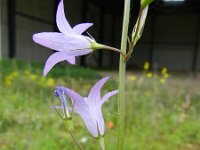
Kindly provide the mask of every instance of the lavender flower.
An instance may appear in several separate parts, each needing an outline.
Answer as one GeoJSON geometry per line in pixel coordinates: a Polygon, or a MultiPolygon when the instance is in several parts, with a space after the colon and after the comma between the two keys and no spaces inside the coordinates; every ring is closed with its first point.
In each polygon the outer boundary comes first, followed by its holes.
{"type": "MultiPolygon", "coordinates": [[[[63,93],[67,96],[69,96],[72,102],[73,107],[73,111],[79,115],[80,115],[86,125],[86,126],[89,131],[94,137],[98,137],[100,133],[100,135],[103,135],[104,133],[104,121],[101,108],[104,102],[105,102],[112,96],[118,93],[118,90],[116,90],[106,93],[101,99],[101,87],[106,83],[109,78],[110,77],[105,77],[98,81],[92,88],[89,93],[88,97],[83,97],[79,95],[79,94],[72,90],[64,87],[57,87],[57,91],[63,91],[57,94],[59,94],[59,95],[63,93]]],[[[63,109],[63,106],[56,106],[55,108],[59,109],[63,109]]],[[[72,111],[72,108],[70,108],[66,110],[72,111]]]]}
{"type": "Polygon", "coordinates": [[[75,56],[78,56],[85,55],[92,52],[92,50],[97,49],[99,46],[102,47],[101,44],[96,43],[95,40],[87,36],[81,34],[94,24],[90,23],[83,23],[79,24],[72,28],[70,26],[65,16],[64,11],[63,0],[61,0],[58,6],[56,18],[57,26],[61,33],[57,32],[46,32],[38,33],[33,35],[33,40],[37,43],[41,45],[57,51],[58,52],[56,52],[50,56],[46,62],[43,73],[44,77],[51,70],[54,65],[61,61],[67,60],[70,64],[75,64],[75,56]]]}

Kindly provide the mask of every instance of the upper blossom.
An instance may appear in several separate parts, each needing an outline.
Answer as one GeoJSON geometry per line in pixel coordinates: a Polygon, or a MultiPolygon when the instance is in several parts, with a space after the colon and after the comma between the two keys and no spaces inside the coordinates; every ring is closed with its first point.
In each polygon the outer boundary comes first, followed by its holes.
{"type": "MultiPolygon", "coordinates": [[[[98,134],[103,135],[104,133],[104,127],[105,129],[104,121],[101,108],[104,102],[106,101],[112,96],[118,93],[118,90],[113,91],[106,93],[102,98],[101,95],[101,90],[102,86],[106,83],[109,78],[110,77],[105,77],[97,82],[92,88],[89,93],[88,97],[83,97],[79,95],[79,94],[72,90],[64,87],[57,87],[56,90],[57,91],[63,91],[59,93],[63,93],[66,95],[64,96],[69,96],[72,103],[73,108],[67,106],[62,104],[62,106],[54,106],[54,108],[63,110],[65,107],[67,110],[68,111],[72,111],[72,110],[76,113],[80,115],[86,125],[86,126],[89,131],[94,137],[98,137],[100,135],[98,134]]],[[[56,93],[59,94],[58,92],[56,93]]]]}
{"type": "Polygon", "coordinates": [[[97,43],[93,39],[87,36],[82,35],[82,33],[86,31],[86,30],[94,24],[90,23],[83,23],[79,24],[72,28],[70,26],[65,16],[64,9],[63,0],[61,0],[58,6],[56,17],[56,21],[58,28],[59,29],[61,33],[57,32],[47,32],[37,33],[33,35],[33,40],[37,43],[44,46],[57,51],[58,52],[56,52],[50,56],[46,62],[43,73],[45,77],[48,72],[49,72],[54,65],[61,61],[65,60],[72,64],[75,64],[75,56],[79,56],[88,54],[88,53],[92,52],[93,47],[93,43],[97,43]]]}

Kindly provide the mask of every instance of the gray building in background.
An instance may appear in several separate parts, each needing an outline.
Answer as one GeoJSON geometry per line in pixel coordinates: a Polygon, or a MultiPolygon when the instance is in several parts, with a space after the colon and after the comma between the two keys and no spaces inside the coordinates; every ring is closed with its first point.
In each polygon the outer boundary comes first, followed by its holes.
{"type": "MultiPolygon", "coordinates": [[[[139,42],[134,51],[134,55],[128,63],[128,68],[142,67],[144,62],[147,61],[151,62],[152,66],[161,67],[165,66],[172,70],[184,70],[191,71],[200,70],[200,0],[187,0],[180,2],[166,2],[166,0],[159,0],[150,6],[150,10],[148,16],[142,38],[139,42]]],[[[14,58],[22,60],[45,62],[53,51],[38,45],[32,41],[32,34],[39,32],[45,32],[57,31],[55,20],[55,14],[59,0],[47,0],[43,1],[39,0],[1,0],[1,27],[0,58],[14,58]]],[[[66,17],[71,25],[73,26],[82,22],[92,22],[95,24],[88,31],[97,41],[119,48],[120,46],[121,31],[123,4],[123,0],[64,0],[66,17]]],[[[88,57],[77,58],[77,63],[81,65],[103,67],[118,68],[118,54],[114,54],[108,51],[100,50],[99,51],[88,57]]],[[[139,0],[133,0],[130,23],[130,33],[132,29],[138,12],[139,5],[139,0]]]]}

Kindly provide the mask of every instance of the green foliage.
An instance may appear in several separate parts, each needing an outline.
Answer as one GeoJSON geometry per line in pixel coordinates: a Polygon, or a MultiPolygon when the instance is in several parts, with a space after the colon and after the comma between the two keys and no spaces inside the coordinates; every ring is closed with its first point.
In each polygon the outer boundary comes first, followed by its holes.
{"type": "MultiPolygon", "coordinates": [[[[42,77],[42,71],[43,65],[36,63],[27,63],[14,60],[13,61],[5,60],[0,62],[1,68],[0,77],[2,82],[0,88],[0,150],[20,150],[24,149],[29,150],[33,150],[76,149],[63,121],[59,118],[51,106],[59,103],[57,98],[53,96],[54,86],[58,85],[67,86],[86,96],[92,85],[101,77],[97,75],[96,70],[82,68],[78,67],[74,68],[69,66],[65,67],[63,66],[54,68],[46,78],[42,77]]],[[[200,150],[200,102],[199,85],[196,78],[185,76],[173,76],[168,73],[166,68],[162,69],[161,73],[157,73],[149,71],[148,63],[145,64],[143,72],[135,74],[131,73],[127,75],[126,82],[127,87],[126,92],[126,102],[125,127],[126,125],[125,149],[130,150],[134,149],[139,150],[200,150]]],[[[117,95],[103,106],[104,117],[106,124],[105,143],[108,150],[116,149],[117,110],[117,95]],[[108,125],[109,121],[113,124],[108,125]]],[[[83,147],[87,150],[95,149],[99,149],[98,141],[92,138],[79,117],[75,115],[74,118],[75,132],[78,140],[82,141],[83,138],[88,140],[82,142],[83,147]]],[[[103,93],[117,88],[116,79],[108,82],[103,89],[103,93]]]]}
{"type": "MultiPolygon", "coordinates": [[[[54,77],[63,77],[67,76],[68,77],[79,78],[94,79],[97,77],[99,77],[95,72],[95,70],[89,68],[85,68],[67,64],[64,62],[60,64],[55,66],[50,72],[47,76],[54,77]]],[[[9,74],[13,71],[19,70],[20,71],[27,71],[41,75],[42,75],[42,71],[44,66],[44,64],[39,63],[25,62],[17,60],[11,60],[13,61],[7,60],[0,60],[0,66],[2,74],[5,76],[9,74]]]]}

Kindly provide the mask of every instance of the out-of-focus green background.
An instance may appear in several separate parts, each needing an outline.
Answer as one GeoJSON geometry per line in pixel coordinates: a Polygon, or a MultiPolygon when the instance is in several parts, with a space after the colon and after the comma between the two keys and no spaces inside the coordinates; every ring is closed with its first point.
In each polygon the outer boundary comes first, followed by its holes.
{"type": "MultiPolygon", "coordinates": [[[[39,32],[59,32],[56,23],[56,16],[57,6],[60,0],[0,0],[1,17],[0,26],[0,120],[0,150],[72,150],[76,148],[66,128],[66,123],[60,119],[51,106],[59,104],[59,100],[54,95],[54,87],[59,85],[68,87],[86,97],[93,84],[106,75],[112,77],[102,90],[102,94],[117,88],[118,67],[119,55],[110,51],[102,50],[93,53],[89,56],[76,58],[76,66],[72,66],[65,64],[56,65],[50,72],[46,78],[42,77],[43,66],[45,61],[52,54],[52,50],[40,46],[33,42],[32,35],[39,32]],[[79,66],[101,68],[98,70],[88,68],[84,68],[79,66]],[[43,63],[29,63],[33,61],[43,63]],[[16,59],[22,61],[11,60],[16,59]]],[[[149,7],[148,15],[142,36],[134,50],[134,54],[127,64],[127,69],[132,70],[127,72],[126,81],[125,146],[125,150],[200,150],[200,74],[198,73],[200,70],[200,0],[156,0],[149,7]],[[144,61],[152,62],[148,63],[144,61]]],[[[94,38],[97,42],[118,48],[120,47],[124,0],[64,0],[65,15],[71,27],[84,22],[90,22],[95,24],[87,30],[94,38]]],[[[105,138],[106,146],[106,150],[116,150],[117,114],[117,96],[113,96],[109,101],[104,104],[103,111],[106,127],[105,138]]],[[[97,140],[93,138],[87,130],[80,117],[75,114],[73,117],[77,139],[81,142],[85,150],[96,150],[100,149],[97,140]]],[[[129,35],[130,36],[138,16],[140,0],[132,0],[131,5],[129,35]]]]}
{"type": "MultiPolygon", "coordinates": [[[[76,149],[70,136],[66,129],[65,122],[61,120],[51,106],[59,104],[59,100],[54,96],[54,86],[59,85],[66,86],[80,93],[81,95],[86,96],[94,83],[104,75],[113,76],[109,82],[102,88],[102,94],[117,88],[117,73],[113,72],[97,70],[66,65],[57,65],[46,78],[42,77],[43,64],[29,63],[21,61],[9,60],[0,60],[1,71],[0,75],[2,83],[0,85],[0,150],[49,150],[76,149]]],[[[168,73],[166,68],[153,72],[148,70],[148,63],[146,63],[142,72],[128,72],[126,79],[126,91],[125,147],[126,150],[200,150],[200,89],[199,85],[200,81],[200,76],[192,74],[183,75],[168,73]]],[[[105,137],[106,149],[111,150],[116,149],[117,112],[117,96],[113,96],[109,101],[104,104],[103,111],[106,127],[105,137]]],[[[91,136],[79,116],[75,115],[73,118],[75,127],[75,131],[77,138],[86,150],[99,149],[98,141],[91,136]]]]}

